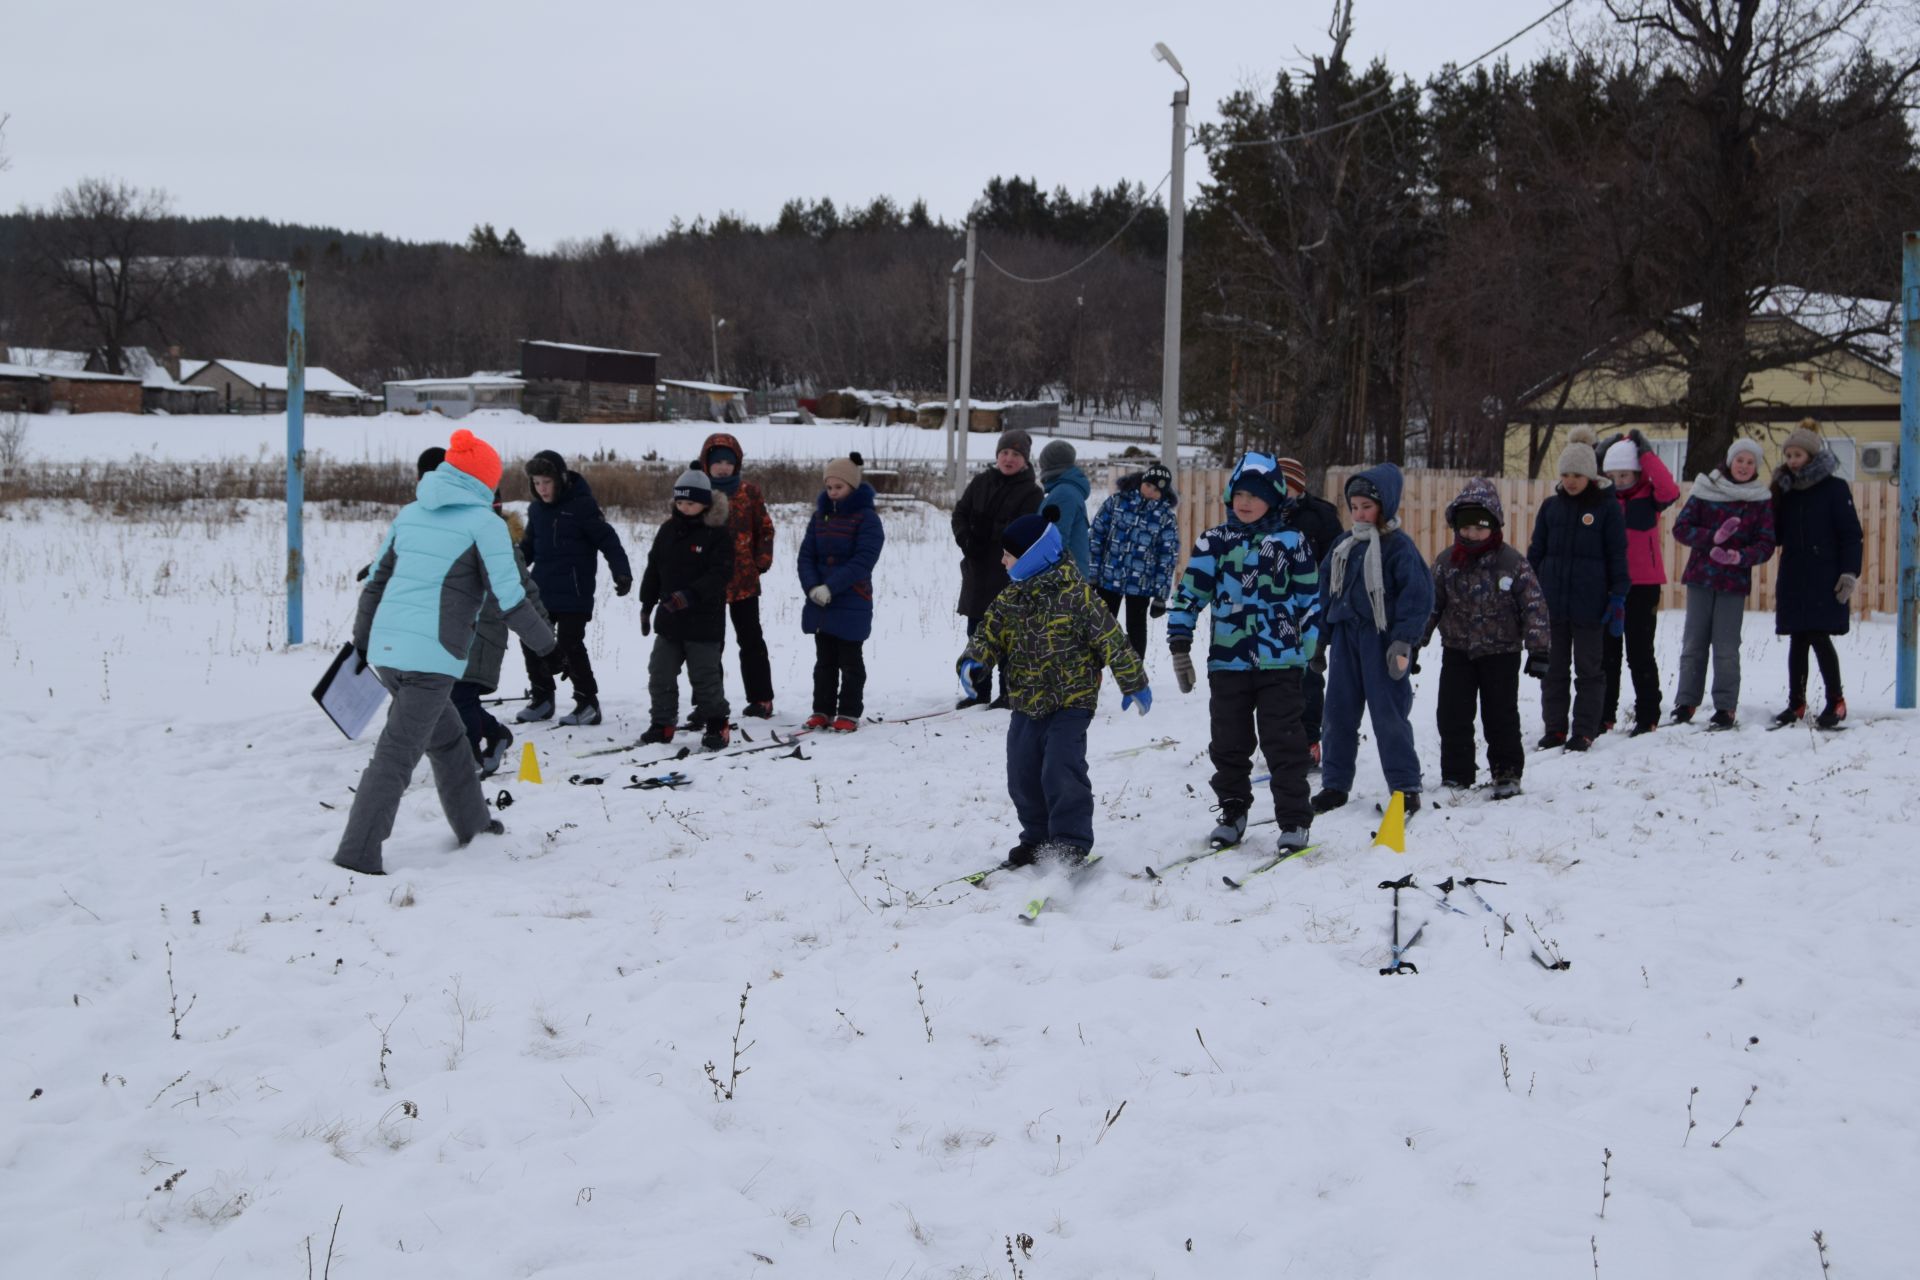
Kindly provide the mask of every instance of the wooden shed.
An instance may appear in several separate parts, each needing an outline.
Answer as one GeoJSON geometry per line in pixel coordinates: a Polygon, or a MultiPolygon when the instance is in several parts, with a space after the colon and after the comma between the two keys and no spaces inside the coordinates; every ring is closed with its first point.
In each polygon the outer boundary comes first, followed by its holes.
{"type": "MultiPolygon", "coordinates": [[[[287,410],[288,382],[286,366],[221,358],[209,361],[183,380],[185,385],[212,388],[218,393],[218,402],[213,411],[233,413],[279,413],[287,410]]],[[[305,413],[329,416],[352,416],[378,412],[382,402],[322,366],[309,366],[304,372],[305,413]]]]}
{"type": "Polygon", "coordinates": [[[138,414],[142,411],[142,384],[138,377],[93,373],[80,370],[9,364],[0,364],[0,411],[40,413],[75,413],[118,412],[138,414]]]}
{"type": "Polygon", "coordinates": [[[667,379],[662,381],[670,411],[675,417],[726,423],[738,423],[748,421],[748,389],[701,381],[667,379]]]}
{"type": "Polygon", "coordinates": [[[654,421],[657,417],[656,390],[657,354],[541,340],[523,340],[520,377],[525,384],[521,403],[526,412],[544,421],[593,423],[654,421]]]}

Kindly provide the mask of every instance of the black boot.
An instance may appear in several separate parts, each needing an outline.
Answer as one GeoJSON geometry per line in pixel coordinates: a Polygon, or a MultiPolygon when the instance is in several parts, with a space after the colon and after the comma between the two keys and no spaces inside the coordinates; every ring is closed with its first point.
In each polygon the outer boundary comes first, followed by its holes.
{"type": "Polygon", "coordinates": [[[1315,794],[1310,801],[1315,814],[1322,814],[1343,806],[1348,802],[1349,796],[1348,791],[1326,788],[1315,794]]]}

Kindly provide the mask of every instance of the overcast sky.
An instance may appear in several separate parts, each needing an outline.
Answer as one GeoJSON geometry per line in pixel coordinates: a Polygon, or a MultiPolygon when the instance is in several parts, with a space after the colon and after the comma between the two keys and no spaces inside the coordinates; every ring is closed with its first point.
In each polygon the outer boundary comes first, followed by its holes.
{"type": "MultiPolygon", "coordinates": [[[[829,196],[844,207],[884,193],[957,221],[991,175],[1022,175],[1079,192],[1126,177],[1152,186],[1169,167],[1171,72],[1149,55],[1155,40],[1168,43],[1193,81],[1193,122],[1211,119],[1222,96],[1325,49],[1328,0],[973,1],[943,8],[896,1],[652,0],[308,0],[94,0],[9,0],[0,19],[0,101],[13,168],[0,177],[0,207],[39,204],[84,175],[109,175],[168,189],[182,214],[259,216],[423,239],[462,239],[476,221],[516,227],[533,248],[610,229],[632,237],[726,208],[768,222],[786,198],[829,196]]],[[[1419,77],[1481,53],[1551,8],[1551,0],[1358,0],[1353,54],[1419,77]]],[[[1554,36],[1550,23],[1511,50],[1522,61],[1554,36]]]]}

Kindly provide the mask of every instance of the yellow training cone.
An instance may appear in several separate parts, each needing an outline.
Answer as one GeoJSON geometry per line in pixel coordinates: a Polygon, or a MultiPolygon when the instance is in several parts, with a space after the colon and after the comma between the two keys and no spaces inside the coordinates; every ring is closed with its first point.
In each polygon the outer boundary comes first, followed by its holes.
{"type": "Polygon", "coordinates": [[[542,780],[539,764],[533,743],[529,741],[523,745],[522,757],[517,777],[517,781],[541,784],[542,780]]]}
{"type": "Polygon", "coordinates": [[[1375,845],[1387,847],[1397,853],[1405,854],[1405,798],[1403,792],[1395,791],[1387,808],[1375,838],[1375,845]]]}

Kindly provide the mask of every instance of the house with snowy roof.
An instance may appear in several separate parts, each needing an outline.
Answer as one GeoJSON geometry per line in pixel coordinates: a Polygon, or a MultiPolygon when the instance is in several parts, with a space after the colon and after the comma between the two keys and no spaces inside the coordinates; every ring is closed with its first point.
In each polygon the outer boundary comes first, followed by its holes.
{"type": "Polygon", "coordinates": [[[526,382],[517,376],[496,372],[478,372],[464,377],[430,378],[387,381],[383,386],[386,411],[417,414],[432,412],[451,419],[464,417],[475,411],[520,411],[526,382]]]}
{"type": "MultiPolygon", "coordinates": [[[[1801,419],[1814,418],[1836,454],[1843,474],[1857,480],[1887,480],[1897,473],[1901,402],[1901,335],[1898,307],[1889,301],[1775,287],[1754,305],[1747,330],[1755,351],[1805,354],[1778,367],[1753,372],[1743,389],[1742,431],[1763,444],[1770,465],[1777,464],[1783,439],[1801,419]]],[[[1656,327],[1599,350],[1577,370],[1551,377],[1525,395],[1505,429],[1504,474],[1523,478],[1552,466],[1572,426],[1591,425],[1601,437],[1632,429],[1640,429],[1676,477],[1682,477],[1688,441],[1680,406],[1687,386],[1677,347],[1656,327]]],[[[1698,310],[1686,307],[1673,315],[1682,324],[1698,310]]]]}
{"type": "MultiPolygon", "coordinates": [[[[285,366],[221,358],[205,362],[182,380],[186,386],[211,388],[218,394],[214,412],[243,413],[277,413],[286,411],[288,396],[288,372],[285,366]]],[[[309,366],[305,371],[305,412],[329,416],[349,416],[378,413],[383,402],[380,397],[373,396],[321,366],[309,366]]]]}

